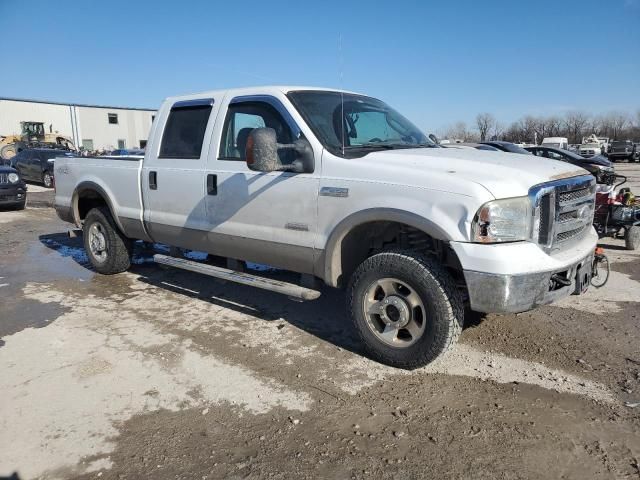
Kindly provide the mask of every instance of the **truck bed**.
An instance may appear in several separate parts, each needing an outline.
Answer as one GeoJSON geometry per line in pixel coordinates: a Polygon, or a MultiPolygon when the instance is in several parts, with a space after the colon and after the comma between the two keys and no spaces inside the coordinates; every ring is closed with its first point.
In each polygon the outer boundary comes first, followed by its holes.
{"type": "Polygon", "coordinates": [[[54,172],[56,192],[55,197],[55,207],[60,212],[66,210],[73,214],[73,196],[85,186],[99,187],[105,194],[105,198],[110,199],[112,212],[126,235],[130,230],[143,229],[143,207],[140,180],[140,173],[143,157],[57,157],[54,162],[54,172]]]}

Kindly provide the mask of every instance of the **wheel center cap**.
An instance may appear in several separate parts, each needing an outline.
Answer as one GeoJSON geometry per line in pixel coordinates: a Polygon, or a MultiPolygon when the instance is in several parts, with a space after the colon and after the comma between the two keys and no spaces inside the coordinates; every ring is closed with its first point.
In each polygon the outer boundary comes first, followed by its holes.
{"type": "Polygon", "coordinates": [[[411,316],[411,312],[409,307],[404,299],[395,295],[390,295],[383,300],[380,316],[385,324],[401,328],[405,326],[409,323],[411,316]]]}

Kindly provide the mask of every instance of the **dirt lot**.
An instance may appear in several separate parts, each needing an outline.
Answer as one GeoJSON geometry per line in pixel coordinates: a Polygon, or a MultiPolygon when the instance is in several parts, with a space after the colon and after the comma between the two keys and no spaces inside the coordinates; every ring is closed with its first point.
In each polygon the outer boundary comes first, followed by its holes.
{"type": "Polygon", "coordinates": [[[548,478],[581,479],[640,478],[640,404],[640,315],[640,254],[625,252],[619,239],[603,242],[615,268],[608,286],[527,314],[470,316],[457,349],[438,363],[414,372],[400,371],[374,363],[360,355],[339,292],[326,289],[318,302],[294,303],[278,295],[214,281],[194,274],[161,269],[150,262],[151,251],[136,250],[135,263],[128,273],[110,277],[98,276],[89,268],[79,240],[66,237],[67,228],[46,205],[51,192],[32,193],[28,210],[0,213],[0,476],[17,472],[20,478],[417,478],[548,478]]]}

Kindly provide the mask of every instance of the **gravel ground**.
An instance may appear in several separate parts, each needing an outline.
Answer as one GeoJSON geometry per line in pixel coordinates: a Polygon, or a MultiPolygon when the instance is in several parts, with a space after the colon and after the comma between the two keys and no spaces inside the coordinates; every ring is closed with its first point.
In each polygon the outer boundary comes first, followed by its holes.
{"type": "Polygon", "coordinates": [[[410,373],[383,366],[362,356],[345,313],[341,292],[326,289],[318,301],[297,304],[273,293],[213,281],[191,273],[163,269],[151,263],[151,252],[137,247],[134,264],[128,273],[109,277],[97,275],[89,267],[80,240],[66,237],[67,226],[47,206],[52,193],[30,191],[30,207],[24,211],[0,212],[0,387],[0,476],[17,472],[20,478],[200,478],[539,478],[590,479],[640,478],[640,404],[640,355],[639,340],[640,254],[625,251],[621,240],[604,240],[614,270],[607,287],[521,315],[470,315],[457,348],[441,361],[410,373]]]}

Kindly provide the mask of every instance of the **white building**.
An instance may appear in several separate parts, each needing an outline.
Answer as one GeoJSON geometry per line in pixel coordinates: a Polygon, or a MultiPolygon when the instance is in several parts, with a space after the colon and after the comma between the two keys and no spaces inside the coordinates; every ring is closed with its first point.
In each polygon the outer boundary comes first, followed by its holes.
{"type": "Polygon", "coordinates": [[[45,132],[58,134],[71,138],[77,147],[83,147],[88,150],[100,149],[111,150],[118,148],[142,148],[146,146],[149,131],[156,111],[148,109],[60,103],[35,100],[0,97],[0,136],[22,133],[20,121],[44,122],[45,132]]]}

